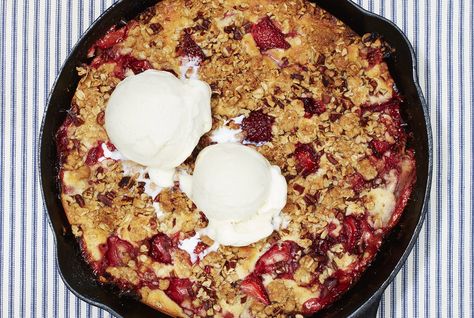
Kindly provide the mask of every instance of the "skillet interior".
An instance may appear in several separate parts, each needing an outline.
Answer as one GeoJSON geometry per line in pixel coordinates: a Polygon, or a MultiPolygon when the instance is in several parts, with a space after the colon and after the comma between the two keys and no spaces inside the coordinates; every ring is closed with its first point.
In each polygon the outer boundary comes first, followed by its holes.
{"type": "MultiPolygon", "coordinates": [[[[407,257],[421,227],[426,208],[427,197],[431,180],[431,134],[426,105],[416,79],[413,50],[404,35],[392,23],[365,11],[346,0],[320,0],[315,2],[343,21],[360,34],[376,31],[395,49],[395,53],[388,59],[390,70],[405,101],[402,110],[403,118],[407,121],[409,129],[415,134],[411,147],[415,148],[417,168],[417,181],[410,200],[398,224],[386,239],[373,263],[356,284],[331,307],[318,313],[313,317],[337,317],[346,316],[361,317],[374,316],[383,291],[395,276],[407,257]]],[[[127,20],[132,18],[149,6],[153,5],[158,0],[145,0],[141,1],[123,0],[114,5],[96,21],[79,41],[64,64],[53,88],[44,117],[41,137],[40,158],[41,181],[45,203],[55,237],[57,249],[57,261],[60,273],[64,281],[74,294],[84,300],[109,311],[117,316],[130,317],[166,317],[129,296],[121,297],[111,288],[98,285],[89,267],[81,258],[79,245],[72,234],[59,198],[60,189],[57,180],[57,159],[54,135],[64,119],[79,80],[75,68],[85,61],[88,48],[113,25],[123,19],[127,20]]]]}

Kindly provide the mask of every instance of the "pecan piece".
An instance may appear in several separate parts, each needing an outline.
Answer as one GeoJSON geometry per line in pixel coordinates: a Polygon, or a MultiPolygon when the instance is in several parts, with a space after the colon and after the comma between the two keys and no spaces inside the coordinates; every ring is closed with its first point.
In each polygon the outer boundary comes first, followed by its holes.
{"type": "Polygon", "coordinates": [[[105,205],[110,207],[111,206],[113,205],[113,200],[115,197],[115,193],[111,191],[109,192],[104,193],[106,194],[98,194],[97,197],[98,200],[105,205]]]}
{"type": "Polygon", "coordinates": [[[85,204],[84,198],[80,194],[76,194],[74,197],[75,200],[78,205],[82,208],[84,208],[85,204]]]}
{"type": "Polygon", "coordinates": [[[153,23],[149,25],[149,26],[153,32],[154,34],[158,34],[159,33],[163,30],[163,26],[159,23],[153,23]]]}
{"type": "Polygon", "coordinates": [[[132,187],[134,182],[133,181],[130,176],[124,176],[120,181],[118,185],[119,185],[120,188],[130,188],[132,187]]]}

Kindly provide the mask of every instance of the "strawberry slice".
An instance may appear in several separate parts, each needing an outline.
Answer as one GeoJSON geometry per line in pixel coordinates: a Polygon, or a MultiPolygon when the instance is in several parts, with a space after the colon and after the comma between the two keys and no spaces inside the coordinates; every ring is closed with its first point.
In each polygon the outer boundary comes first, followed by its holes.
{"type": "Polygon", "coordinates": [[[156,261],[167,264],[172,264],[172,257],[170,252],[173,247],[173,243],[171,239],[167,235],[162,233],[158,233],[152,238],[151,243],[150,253],[150,257],[156,261]]]}
{"type": "Polygon", "coordinates": [[[202,242],[198,242],[198,243],[194,249],[194,251],[193,252],[198,255],[205,251],[205,250],[210,247],[206,244],[202,242]]]}
{"type": "Polygon", "coordinates": [[[116,29],[116,26],[112,26],[106,34],[100,39],[95,43],[95,46],[103,50],[110,48],[116,44],[122,42],[125,38],[128,32],[128,28],[127,27],[123,27],[119,29],[116,29]]]}
{"type": "Polygon", "coordinates": [[[362,175],[360,173],[356,172],[355,173],[348,177],[349,178],[349,182],[351,185],[354,192],[359,193],[364,189],[366,182],[362,175]]]}
{"type": "Polygon", "coordinates": [[[123,68],[132,70],[135,75],[143,72],[149,69],[152,69],[152,65],[146,60],[139,60],[135,58],[130,55],[125,55],[127,56],[123,56],[122,61],[123,68]]]}
{"type": "Polygon", "coordinates": [[[146,60],[139,60],[130,55],[125,55],[119,57],[115,59],[116,65],[114,72],[114,76],[115,76],[121,79],[125,79],[125,74],[127,70],[130,70],[136,75],[145,71],[153,68],[150,62],[146,60]]]}
{"type": "Polygon", "coordinates": [[[106,63],[110,63],[115,61],[119,59],[120,55],[117,50],[113,48],[109,48],[100,52],[100,55],[96,56],[91,62],[90,65],[94,68],[98,68],[102,65],[106,63]]]}
{"type": "Polygon", "coordinates": [[[354,275],[355,276],[359,274],[356,272],[347,272],[339,270],[326,279],[322,285],[319,297],[308,299],[303,305],[303,314],[309,315],[318,311],[325,307],[338,297],[339,295],[349,287],[353,280],[354,275]]]}
{"type": "Polygon", "coordinates": [[[91,166],[97,163],[100,157],[101,158],[104,154],[104,152],[102,146],[102,142],[99,142],[98,145],[90,149],[87,155],[85,162],[88,166],[91,166]]]}
{"type": "Polygon", "coordinates": [[[276,274],[278,277],[291,278],[298,266],[297,253],[301,248],[294,241],[285,241],[280,244],[275,244],[266,252],[260,257],[256,264],[254,273],[258,275],[265,274],[276,274]]]}
{"type": "Polygon", "coordinates": [[[308,300],[303,304],[303,314],[308,315],[309,315],[318,311],[324,307],[327,303],[325,301],[318,298],[312,298],[308,300]]]}
{"type": "Polygon", "coordinates": [[[127,70],[131,70],[134,74],[138,74],[146,70],[153,68],[150,62],[146,60],[140,60],[130,55],[120,55],[116,50],[112,48],[104,51],[91,62],[91,67],[97,68],[104,64],[109,63],[117,63],[113,72],[114,76],[120,79],[124,79],[127,70]]]}
{"type": "Polygon", "coordinates": [[[372,139],[369,143],[369,146],[376,157],[381,158],[384,154],[386,152],[391,149],[392,145],[385,141],[372,139]]]}
{"type": "Polygon", "coordinates": [[[242,129],[246,134],[245,140],[251,142],[258,143],[272,141],[272,126],[274,122],[275,118],[266,114],[261,110],[251,111],[248,117],[244,118],[242,122],[242,129]]]}
{"type": "Polygon", "coordinates": [[[290,48],[290,44],[285,40],[285,35],[275,25],[270,18],[270,17],[266,16],[251,27],[251,33],[255,41],[261,52],[264,52],[273,48],[288,49],[290,48]]]}
{"type": "Polygon", "coordinates": [[[191,302],[194,295],[194,292],[192,288],[193,283],[187,278],[183,279],[174,277],[170,278],[170,283],[168,288],[165,292],[169,298],[181,306],[185,305],[185,307],[191,307],[191,302]]]}
{"type": "Polygon", "coordinates": [[[314,115],[319,115],[325,112],[326,110],[326,106],[322,101],[316,100],[310,97],[303,97],[299,99],[303,102],[305,112],[305,116],[306,118],[310,118],[314,115]]]}
{"type": "Polygon", "coordinates": [[[197,58],[203,61],[206,57],[200,46],[196,43],[189,32],[190,31],[185,31],[177,48],[176,48],[178,55],[183,56],[190,58],[197,58]]]}
{"type": "Polygon", "coordinates": [[[315,151],[311,144],[298,144],[294,153],[295,158],[297,166],[296,167],[299,173],[300,173],[305,177],[312,173],[316,172],[319,167],[319,163],[320,157],[315,151]]]}
{"type": "Polygon", "coordinates": [[[361,237],[360,227],[359,222],[355,218],[351,216],[346,216],[343,222],[343,230],[341,238],[345,247],[348,252],[352,253],[357,245],[361,237]]]}
{"type": "Polygon", "coordinates": [[[132,244],[127,241],[123,240],[116,236],[110,236],[107,241],[106,254],[106,258],[109,266],[123,266],[127,264],[131,260],[135,258],[137,254],[135,249],[132,244]]]}
{"type": "Polygon", "coordinates": [[[246,294],[252,297],[266,305],[270,305],[270,301],[267,293],[260,278],[256,276],[254,274],[248,275],[247,278],[241,282],[241,290],[246,294]]]}
{"type": "Polygon", "coordinates": [[[109,141],[105,142],[105,144],[109,151],[110,150],[112,152],[117,150],[117,149],[114,144],[109,141]]]}

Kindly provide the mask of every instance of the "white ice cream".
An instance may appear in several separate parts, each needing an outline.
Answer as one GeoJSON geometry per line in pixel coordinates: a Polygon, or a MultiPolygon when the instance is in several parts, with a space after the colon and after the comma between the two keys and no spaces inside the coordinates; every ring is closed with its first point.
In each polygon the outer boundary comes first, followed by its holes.
{"type": "Polygon", "coordinates": [[[163,187],[172,185],[175,168],[181,164],[191,153],[202,135],[211,129],[212,121],[210,104],[211,90],[208,84],[197,79],[179,79],[169,72],[148,70],[140,74],[127,77],[114,90],[109,100],[105,113],[105,127],[110,139],[123,156],[149,168],[150,177],[163,187]]]}
{"type": "Polygon", "coordinates": [[[262,155],[252,148],[236,143],[224,143],[209,146],[202,150],[196,161],[193,177],[182,173],[179,178],[181,188],[203,212],[209,220],[209,224],[203,233],[222,245],[245,246],[269,236],[281,222],[273,220],[279,220],[281,211],[286,204],[287,192],[286,180],[282,175],[279,167],[271,165],[262,155]]]}

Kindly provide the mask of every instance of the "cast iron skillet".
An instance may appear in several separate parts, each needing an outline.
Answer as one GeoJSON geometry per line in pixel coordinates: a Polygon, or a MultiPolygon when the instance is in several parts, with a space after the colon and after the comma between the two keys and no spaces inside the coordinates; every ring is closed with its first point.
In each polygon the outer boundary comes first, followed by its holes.
{"type": "MultiPolygon", "coordinates": [[[[432,172],[432,139],[427,107],[417,80],[414,51],[404,34],[392,23],[363,9],[347,0],[320,0],[316,3],[343,21],[359,34],[375,32],[381,35],[395,49],[395,53],[388,59],[388,64],[405,103],[402,107],[402,114],[414,136],[410,146],[415,149],[416,159],[417,180],[407,207],[399,223],[387,237],[373,263],[352,288],[330,307],[318,313],[313,317],[375,317],[380,300],[385,289],[395,277],[407,258],[421,228],[426,211],[432,172]]],[[[110,7],[89,29],[82,37],[72,51],[62,68],[51,93],[43,120],[40,142],[40,160],[41,182],[45,204],[48,211],[50,223],[55,236],[59,271],[65,283],[76,296],[117,316],[130,318],[163,317],[165,316],[127,295],[120,296],[113,288],[98,285],[89,267],[81,257],[79,246],[72,234],[59,198],[60,189],[57,180],[57,157],[54,136],[65,117],[79,79],[75,68],[85,61],[88,48],[114,24],[131,19],[148,7],[155,4],[158,0],[122,0],[110,7]]]]}

